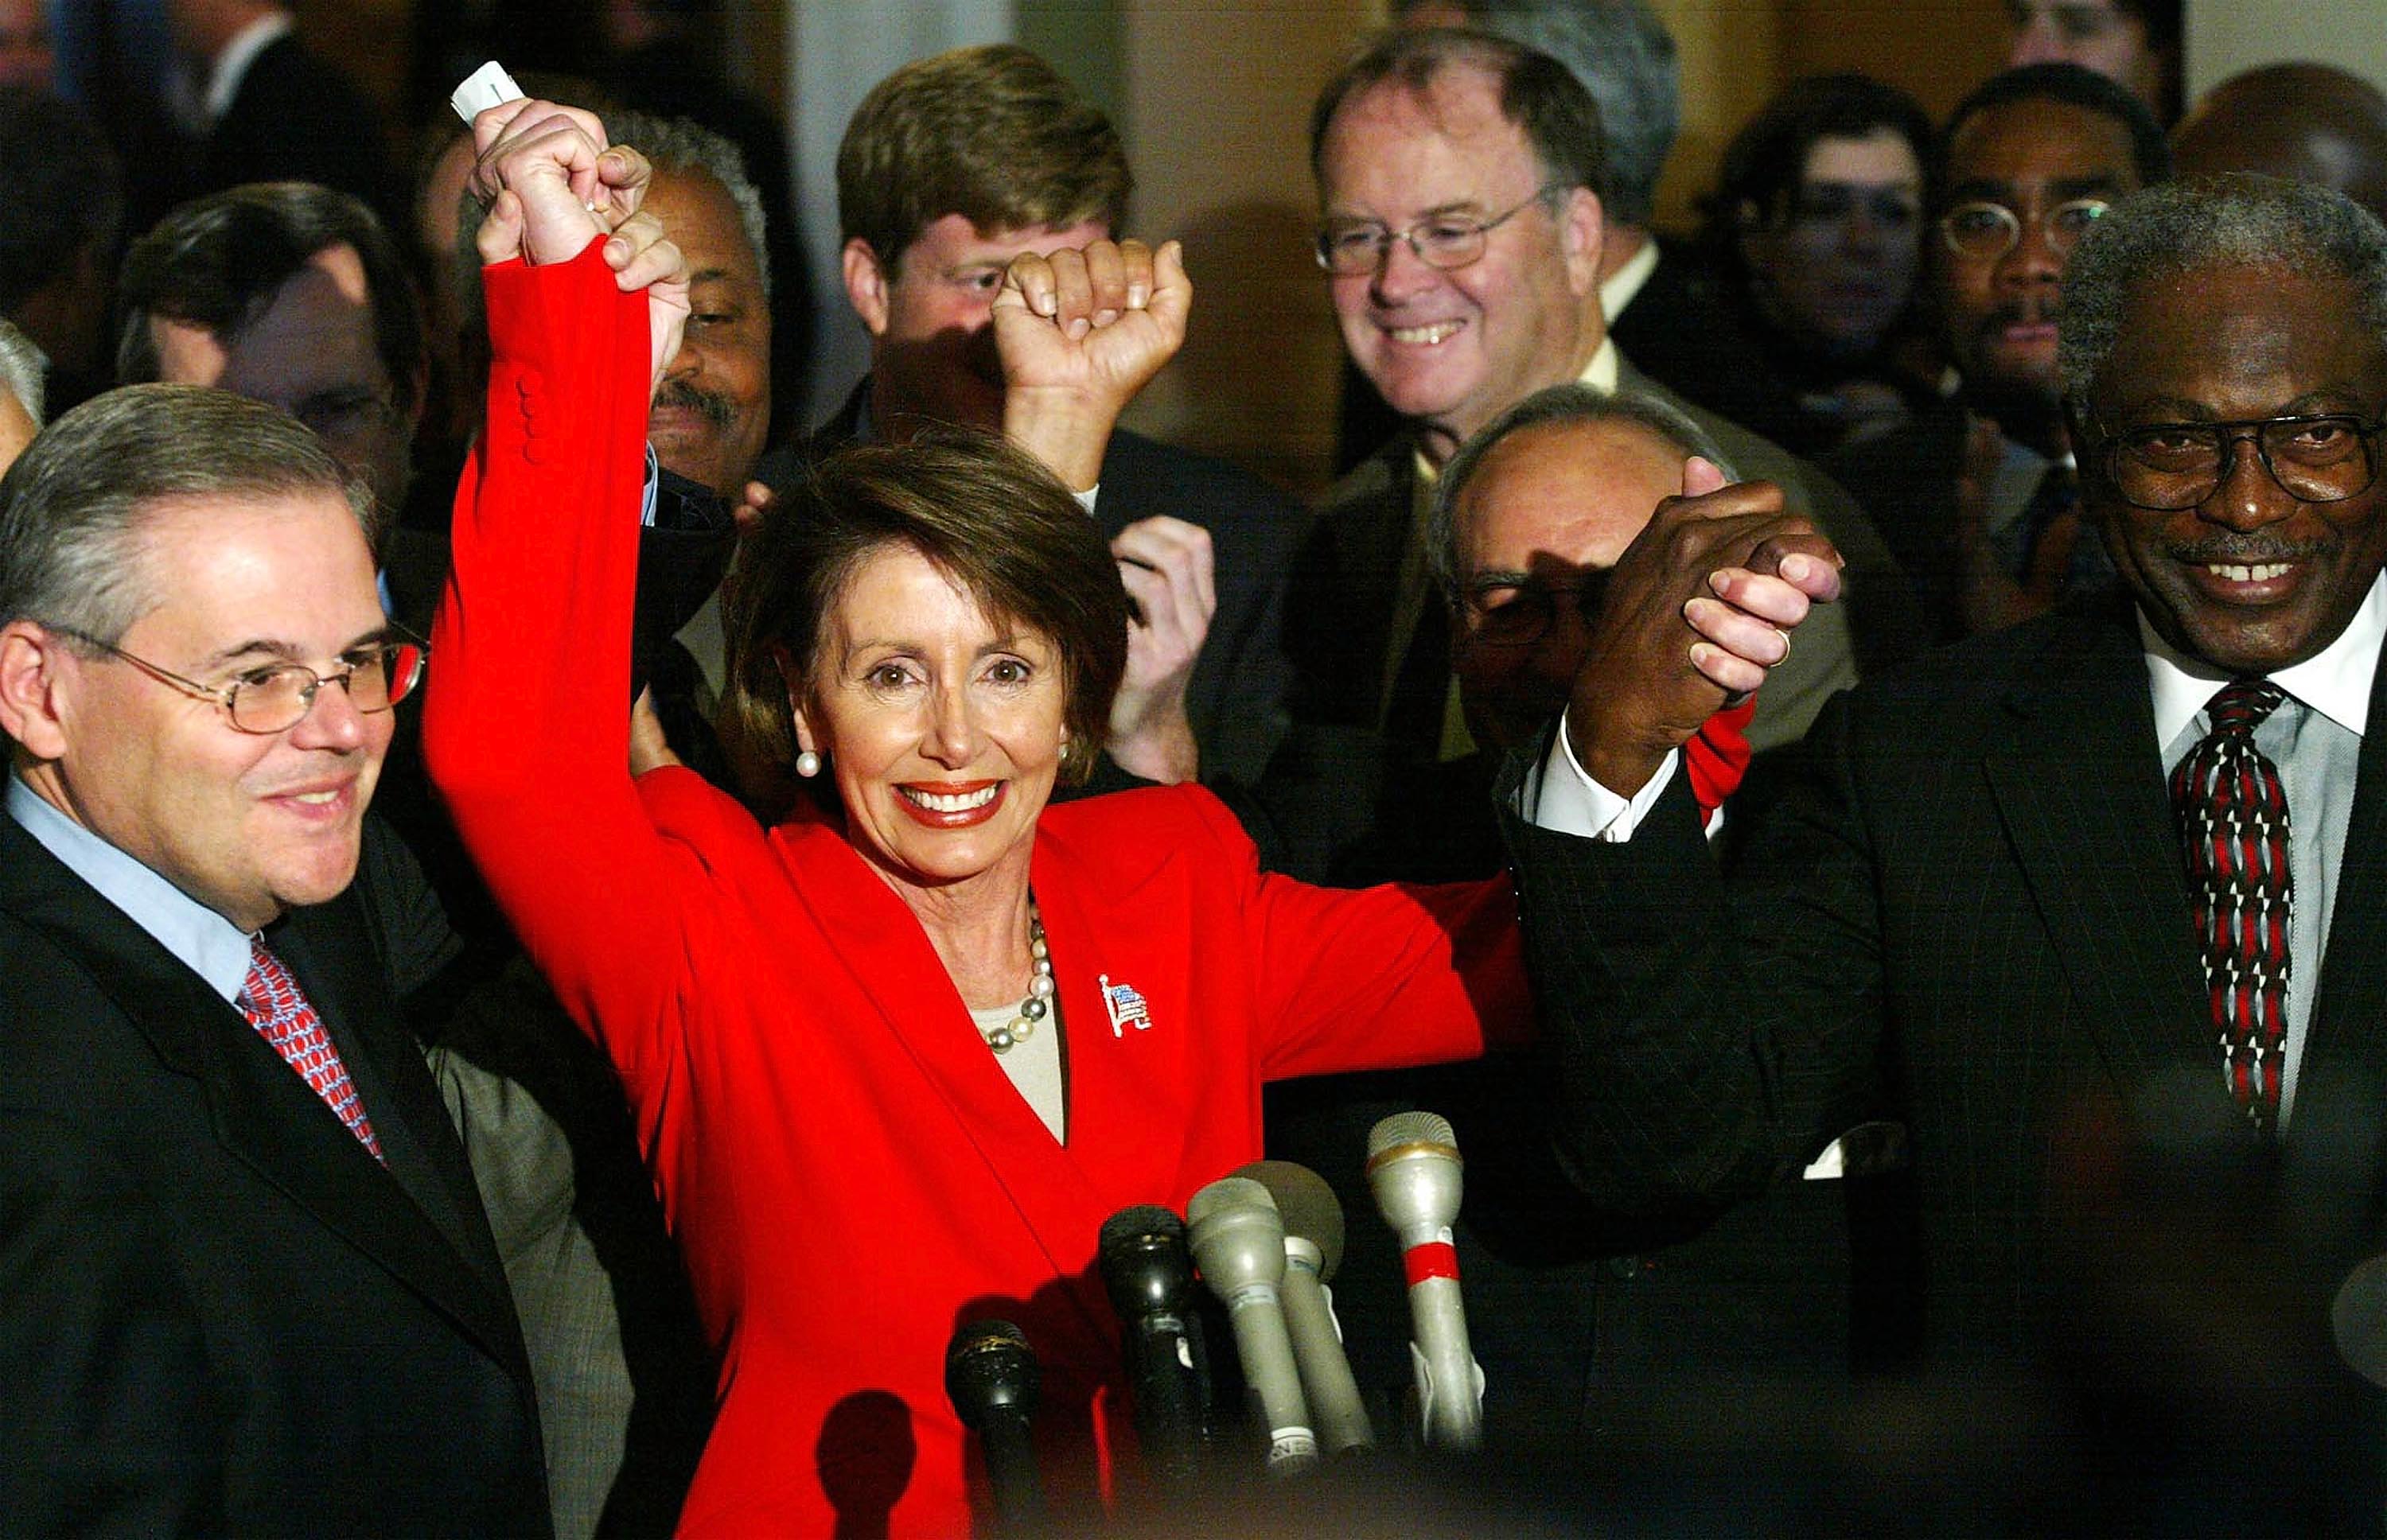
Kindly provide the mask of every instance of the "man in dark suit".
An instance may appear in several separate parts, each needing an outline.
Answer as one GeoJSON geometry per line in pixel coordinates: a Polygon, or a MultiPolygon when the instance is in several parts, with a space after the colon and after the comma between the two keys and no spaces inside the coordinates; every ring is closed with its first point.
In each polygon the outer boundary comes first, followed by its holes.
{"type": "Polygon", "coordinates": [[[350,78],[303,46],[290,7],[272,0],[170,0],[167,7],[177,47],[196,69],[196,108],[204,125],[192,192],[206,193],[255,182],[300,181],[321,183],[359,197],[387,221],[404,208],[388,167],[378,114],[350,78]]]}
{"type": "MultiPolygon", "coordinates": [[[[1131,177],[1117,134],[1102,112],[1035,54],[1011,44],[958,49],[908,65],[876,86],[850,121],[837,165],[846,294],[872,339],[872,371],[802,451],[767,460],[763,478],[777,488],[801,473],[802,460],[858,439],[907,437],[934,423],[1003,431],[1007,397],[990,308],[1011,259],[1109,240],[1123,224],[1131,177]]],[[[1176,782],[1194,775],[1255,780],[1281,737],[1285,666],[1279,640],[1284,577],[1306,518],[1284,496],[1235,467],[1121,430],[1113,432],[1092,484],[1073,486],[1108,536],[1143,622],[1132,632],[1129,672],[1112,715],[1108,754],[1118,766],[1152,780],[1176,782]]]]}
{"type": "Polygon", "coordinates": [[[1745,487],[1666,510],[1617,569],[1585,674],[1514,829],[1531,948],[1564,1092],[1563,1150],[1576,1180],[1606,1204],[1657,1213],[1728,1199],[1806,1156],[1880,1067],[1912,1130],[1924,1267],[1920,1298],[1932,1413],[1951,1437],[1994,1429],[1996,1521],[2242,1533],[2377,1527],[2381,1462],[2373,1397],[2331,1352],[2330,1304],[2355,1260],[2380,1248],[2387,1080],[2387,751],[2371,732],[2387,615],[2387,486],[2380,478],[2387,375],[2387,228],[2334,193],[2257,179],[2148,190],[2113,211],[2071,257],[2060,361],[2089,511],[2126,588],[1947,651],[1835,703],[1807,742],[1811,764],[1722,884],[1665,750],[1777,650],[1765,630],[1832,587],[1828,565],[1777,545],[1745,487]],[[1688,644],[1719,599],[1749,612],[1731,659],[1688,644]]]}
{"type": "Polygon", "coordinates": [[[2130,92],[2079,66],[2053,64],[2004,72],[1958,106],[1940,133],[1941,190],[1926,244],[1948,348],[1962,385],[1959,394],[1886,434],[1829,457],[1825,467],[1863,502],[1919,592],[1935,641],[1951,640],[2027,618],[2069,591],[2111,582],[2112,574],[2078,519],[2077,479],[2060,409],[2054,332],[2062,310],[2065,261],[2096,208],[2170,176],[2169,154],[2153,118],[2130,92]]]}
{"type": "Polygon", "coordinates": [[[0,725],[16,746],[0,841],[0,1270],[11,1306],[0,1332],[0,1395],[7,1399],[0,1522],[13,1534],[68,1530],[545,1534],[549,1519],[532,1372],[471,1170],[396,1002],[424,973],[423,926],[393,849],[363,824],[399,700],[418,676],[422,655],[384,617],[362,526],[367,508],[312,435],[277,411],[223,391],[158,385],[107,394],[54,423],[0,486],[0,725]]]}
{"type": "Polygon", "coordinates": [[[1558,62],[1500,39],[1449,31],[1391,33],[1326,85],[1313,112],[1312,158],[1322,206],[1320,253],[1348,352],[1408,426],[1330,490],[1297,564],[1288,601],[1287,650],[1296,670],[1291,707],[1295,726],[1262,790],[1290,871],[1314,877],[1330,868],[1333,852],[1377,823],[1380,784],[1466,749],[1452,705],[1446,608],[1427,572],[1422,517],[1437,469],[1477,428],[1539,388],[1572,381],[1656,395],[1692,417],[1749,475],[1773,479],[1830,532],[1850,564],[1848,612],[1817,616],[1774,688],[1760,752],[1795,740],[1831,694],[1853,683],[1862,668],[1905,653],[1914,636],[1902,580],[1862,513],[1836,486],[1775,447],[1672,397],[1639,374],[1608,339],[1596,296],[1603,228],[1598,195],[1604,169],[1597,112],[1580,82],[1558,62]]]}

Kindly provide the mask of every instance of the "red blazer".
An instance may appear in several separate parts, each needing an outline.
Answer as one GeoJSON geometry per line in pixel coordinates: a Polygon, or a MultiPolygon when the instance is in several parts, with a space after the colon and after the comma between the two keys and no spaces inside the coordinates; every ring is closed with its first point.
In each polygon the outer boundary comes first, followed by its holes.
{"type": "Polygon", "coordinates": [[[1156,790],[1048,807],[1039,824],[1030,876],[1052,948],[1066,1042],[1067,1144],[1057,1143],[998,1067],[912,913],[832,826],[806,821],[767,831],[690,772],[628,776],[624,701],[647,376],[646,308],[589,253],[568,266],[490,271],[490,426],[459,492],[452,584],[434,637],[439,672],[425,714],[425,750],[463,835],[534,957],[620,1069],[655,1178],[722,1358],[720,1414],[682,1518],[688,1532],[817,1534],[889,1510],[895,1534],[954,1534],[967,1523],[968,1447],[942,1391],[943,1349],[961,1320],[1000,1315],[1024,1327],[1045,1371],[1039,1444],[1057,1508],[1090,1502],[1108,1449],[1128,1433],[1113,1319],[1092,1265],[1100,1222],[1133,1203],[1182,1205],[1195,1189],[1261,1154],[1260,1084],[1267,1078],[1457,1058],[1523,1029],[1526,1010],[1509,884],[1340,892],[1263,875],[1233,818],[1199,789],[1156,790]],[[1113,1024],[1102,980],[1143,995],[1150,1021],[1113,1024]]]}

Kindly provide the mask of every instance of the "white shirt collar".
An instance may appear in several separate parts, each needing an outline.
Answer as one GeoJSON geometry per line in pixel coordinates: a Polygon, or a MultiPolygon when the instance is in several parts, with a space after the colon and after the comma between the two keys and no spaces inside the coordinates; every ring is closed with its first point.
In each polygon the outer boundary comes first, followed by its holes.
{"type": "Polygon", "coordinates": [[[1659,263],[1661,254],[1657,239],[1647,237],[1640,250],[1599,285],[1599,297],[1603,314],[1610,322],[1625,309],[1645,285],[1659,263]]]}
{"type": "Polygon", "coordinates": [[[206,120],[212,126],[228,111],[250,67],[264,49],[294,30],[294,19],[287,11],[277,10],[257,19],[234,37],[214,57],[201,105],[206,120]]]}
{"type": "MultiPolygon", "coordinates": [[[[2387,640],[2387,572],[2375,579],[2354,616],[2337,637],[2314,657],[2268,675],[2273,683],[2308,707],[2361,738],[2366,729],[2368,708],[2383,638],[2387,640]]],[[[2181,653],[2157,634],[2141,609],[2136,619],[2147,660],[2159,748],[2172,743],[2230,675],[2181,653]]]]}
{"type": "Polygon", "coordinates": [[[234,1002],[246,982],[250,962],[252,938],[227,919],[187,895],[164,877],[59,811],[12,773],[6,791],[6,812],[32,838],[206,981],[225,1001],[234,1002]]]}
{"type": "MultiPolygon", "coordinates": [[[[1621,381],[1621,355],[1610,338],[1604,337],[1579,377],[1579,382],[1607,395],[1612,395],[1619,389],[1621,381]]],[[[1413,452],[1413,461],[1421,488],[1431,486],[1439,475],[1439,466],[1429,460],[1421,447],[1413,452]]]]}

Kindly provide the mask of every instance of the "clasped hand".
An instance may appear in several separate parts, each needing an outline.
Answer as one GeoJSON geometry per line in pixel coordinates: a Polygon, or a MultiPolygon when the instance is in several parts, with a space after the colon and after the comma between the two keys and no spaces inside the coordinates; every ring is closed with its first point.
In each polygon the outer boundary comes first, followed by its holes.
{"type": "Polygon", "coordinates": [[[1605,788],[1629,799],[1719,708],[1755,690],[1790,653],[1790,635],[1814,603],[1838,598],[1841,558],[1808,519],[1786,510],[1780,487],[1762,481],[1728,486],[1712,463],[1695,458],[1686,465],[1682,495],[1665,499],[1613,569],[1566,715],[1570,746],[1583,768],[1605,788]]]}

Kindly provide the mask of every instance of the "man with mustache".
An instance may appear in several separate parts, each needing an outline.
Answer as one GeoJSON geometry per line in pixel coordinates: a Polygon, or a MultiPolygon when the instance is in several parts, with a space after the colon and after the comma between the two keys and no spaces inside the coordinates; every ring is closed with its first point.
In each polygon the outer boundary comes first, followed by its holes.
{"type": "Polygon", "coordinates": [[[1956,107],[1941,133],[1942,193],[1926,245],[1960,392],[1939,410],[1826,461],[1826,468],[1863,502],[1919,591],[1944,641],[2035,614],[2069,589],[2112,579],[2094,538],[2081,534],[2077,481],[2060,409],[2054,343],[2065,261],[2081,233],[2111,204],[2171,174],[2163,133],[2142,102],[2111,81],[2074,64],[2040,64],[2004,71],[1956,107]]]}

